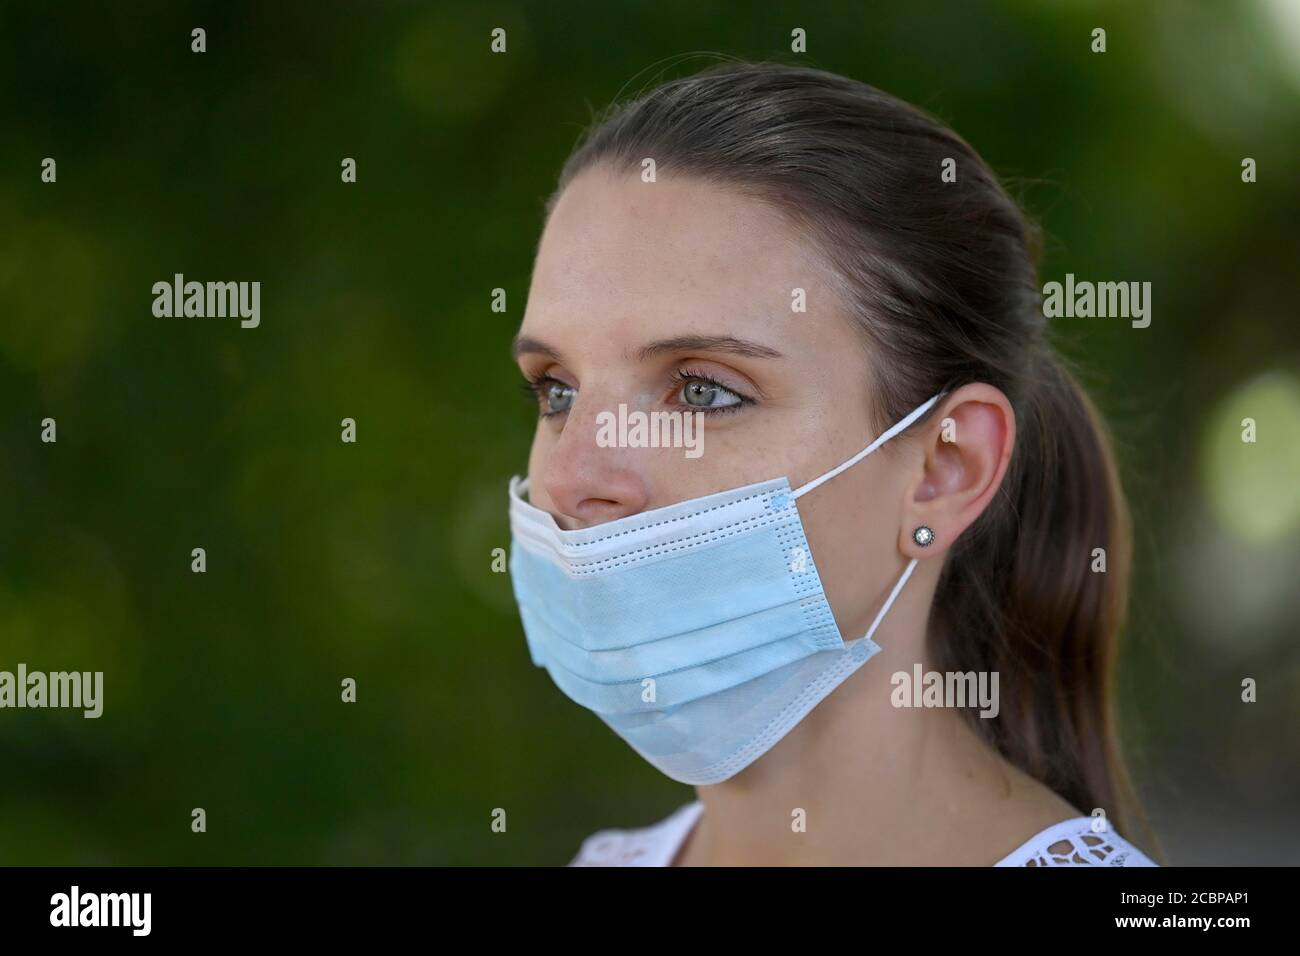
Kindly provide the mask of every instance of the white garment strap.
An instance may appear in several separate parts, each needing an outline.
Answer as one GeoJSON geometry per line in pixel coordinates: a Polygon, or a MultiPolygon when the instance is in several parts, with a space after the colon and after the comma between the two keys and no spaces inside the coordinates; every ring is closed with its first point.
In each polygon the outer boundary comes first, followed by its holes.
{"type": "Polygon", "coordinates": [[[887,441],[908,427],[924,414],[941,398],[943,393],[939,393],[929,399],[883,433],[863,450],[830,471],[808,482],[794,491],[791,496],[796,499],[849,468],[871,453],[887,441]]]}
{"type": "Polygon", "coordinates": [[[912,558],[874,620],[863,640],[870,640],[888,611],[896,599],[918,563],[918,558],[912,558]]]}

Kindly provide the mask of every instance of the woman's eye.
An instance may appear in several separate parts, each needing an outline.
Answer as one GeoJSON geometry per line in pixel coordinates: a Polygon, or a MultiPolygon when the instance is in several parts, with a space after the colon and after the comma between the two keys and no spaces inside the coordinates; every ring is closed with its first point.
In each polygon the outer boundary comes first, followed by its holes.
{"type": "Polygon", "coordinates": [[[682,400],[685,404],[699,408],[724,408],[741,404],[743,400],[735,393],[715,382],[703,379],[691,379],[684,384],[682,391],[682,400]]]}
{"type": "Polygon", "coordinates": [[[576,395],[576,389],[555,379],[544,377],[530,383],[531,389],[536,395],[539,401],[541,414],[545,417],[560,414],[569,410],[576,395]]]}
{"type": "MultiPolygon", "coordinates": [[[[677,401],[679,405],[705,412],[724,412],[736,410],[743,405],[749,404],[752,400],[708,377],[679,371],[672,376],[680,386],[677,401]]],[[[529,377],[523,386],[525,391],[533,396],[538,405],[539,414],[544,418],[564,414],[570,410],[578,392],[577,388],[548,375],[543,375],[535,378],[529,377]]]]}
{"type": "Polygon", "coordinates": [[[568,410],[577,391],[569,386],[558,383],[554,383],[546,390],[547,411],[551,413],[557,413],[568,410]]]}

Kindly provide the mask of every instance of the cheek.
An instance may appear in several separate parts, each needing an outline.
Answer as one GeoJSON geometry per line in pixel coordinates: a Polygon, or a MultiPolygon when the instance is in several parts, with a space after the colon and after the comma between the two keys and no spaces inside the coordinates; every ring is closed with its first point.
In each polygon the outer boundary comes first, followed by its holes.
{"type": "Polygon", "coordinates": [[[896,578],[901,557],[897,548],[898,522],[897,511],[888,494],[884,494],[880,477],[856,465],[800,500],[800,508],[815,563],[829,602],[845,640],[852,640],[862,636],[870,625],[871,618],[896,578]]]}

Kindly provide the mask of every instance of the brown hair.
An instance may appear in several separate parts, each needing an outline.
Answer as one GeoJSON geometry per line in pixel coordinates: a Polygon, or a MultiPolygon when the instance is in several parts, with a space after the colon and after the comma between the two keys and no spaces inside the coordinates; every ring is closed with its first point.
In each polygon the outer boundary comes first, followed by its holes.
{"type": "Polygon", "coordinates": [[[779,208],[824,251],[840,283],[840,292],[871,344],[880,391],[873,414],[882,428],[936,393],[974,382],[989,383],[1004,392],[1017,415],[1017,445],[997,498],[953,546],[938,583],[927,639],[940,670],[997,672],[1008,693],[998,718],[981,719],[966,711],[977,731],[1012,762],[1087,813],[1098,807],[1121,830],[1142,817],[1120,754],[1112,705],[1113,665],[1125,612],[1131,545],[1127,511],[1108,437],[1090,400],[1047,340],[1038,280],[1039,234],[974,150],[947,126],[918,109],[862,82],[814,68],[773,63],[728,62],[663,84],[597,118],[571,155],[547,204],[547,214],[573,176],[599,162],[620,170],[638,168],[646,156],[657,166],[738,189],[779,208]],[[1095,548],[1105,549],[1106,573],[1091,571],[1095,548]],[[940,177],[946,160],[955,161],[955,182],[940,177]]]}

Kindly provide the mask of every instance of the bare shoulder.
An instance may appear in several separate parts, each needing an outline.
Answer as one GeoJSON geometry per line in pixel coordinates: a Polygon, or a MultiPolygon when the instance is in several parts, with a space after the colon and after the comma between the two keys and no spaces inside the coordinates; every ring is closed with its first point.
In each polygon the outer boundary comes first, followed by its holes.
{"type": "Polygon", "coordinates": [[[1040,782],[1017,771],[1019,777],[1013,790],[1014,798],[1000,809],[1004,827],[992,848],[995,866],[1041,867],[1048,866],[1157,866],[1154,862],[1117,832],[1104,814],[1094,814],[1074,805],[1040,782]]]}
{"type": "Polygon", "coordinates": [[[1083,811],[1062,797],[1045,784],[1008,763],[1002,766],[1006,787],[980,811],[985,822],[981,826],[980,854],[989,863],[1000,862],[1012,851],[1067,820],[1076,820],[1086,815],[1083,811]]]}

